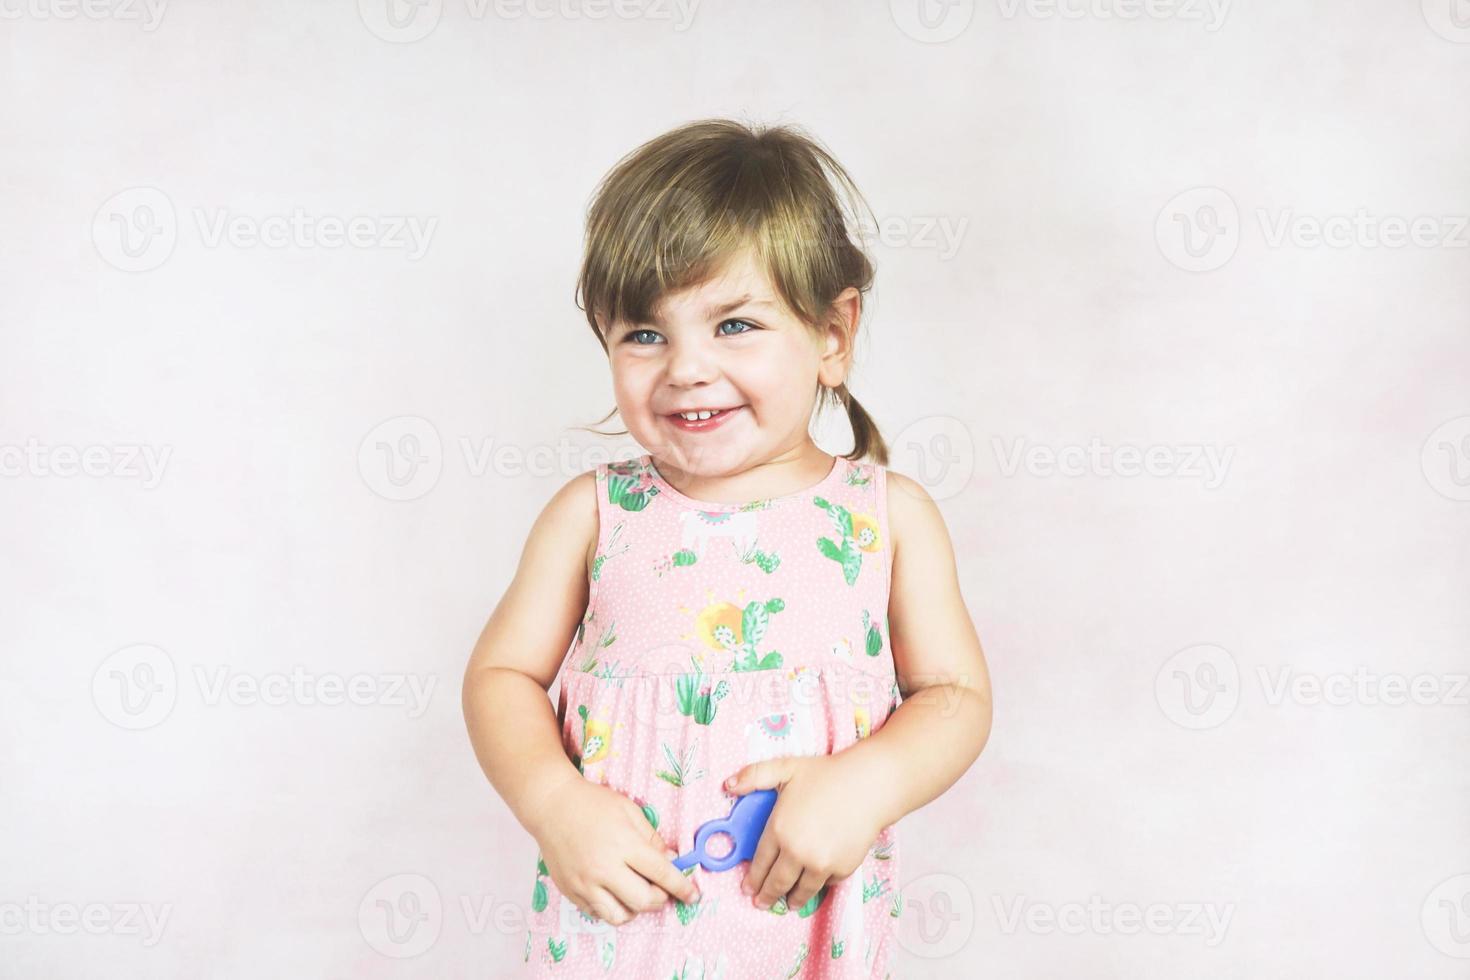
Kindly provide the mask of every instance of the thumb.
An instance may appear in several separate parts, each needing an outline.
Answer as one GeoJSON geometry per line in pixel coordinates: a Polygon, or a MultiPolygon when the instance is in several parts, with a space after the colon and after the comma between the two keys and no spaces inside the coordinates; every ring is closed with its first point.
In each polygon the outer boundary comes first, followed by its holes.
{"type": "Polygon", "coordinates": [[[779,788],[790,779],[794,765],[789,758],[776,758],[747,765],[730,777],[725,784],[725,789],[734,794],[744,794],[758,789],[779,788]]]}

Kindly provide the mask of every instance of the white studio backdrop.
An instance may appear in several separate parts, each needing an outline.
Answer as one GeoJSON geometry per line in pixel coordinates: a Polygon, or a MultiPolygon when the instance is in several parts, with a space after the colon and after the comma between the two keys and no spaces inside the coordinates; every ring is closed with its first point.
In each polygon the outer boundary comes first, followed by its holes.
{"type": "MultiPolygon", "coordinates": [[[[892,468],[924,481],[943,509],[995,685],[995,729],[984,755],[948,795],[903,820],[905,908],[895,977],[1460,978],[1470,969],[1470,603],[1470,127],[1470,7],[1462,1],[1017,0],[877,3],[665,2],[0,0],[0,216],[0,978],[513,977],[520,966],[536,849],[478,772],[464,731],[458,691],[466,657],[547,497],[573,475],[637,446],[577,430],[613,407],[606,361],[572,300],[584,210],[597,179],[635,145],[687,120],[715,116],[804,126],[849,168],[880,219],[868,241],[878,269],[851,386],[889,438],[892,468]]],[[[826,419],[818,441],[845,453],[846,427],[826,419]]]]}

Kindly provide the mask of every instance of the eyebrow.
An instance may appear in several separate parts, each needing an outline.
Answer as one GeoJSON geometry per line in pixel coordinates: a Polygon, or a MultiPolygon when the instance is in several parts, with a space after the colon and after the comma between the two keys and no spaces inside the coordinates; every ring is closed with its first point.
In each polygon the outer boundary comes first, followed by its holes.
{"type": "MultiPolygon", "coordinates": [[[[707,307],[703,314],[705,318],[711,320],[720,318],[731,312],[744,306],[769,308],[774,309],[775,305],[767,299],[757,299],[749,293],[730,302],[720,305],[707,307]]],[[[665,326],[663,319],[657,314],[652,314],[652,322],[656,325],[665,326]]]]}

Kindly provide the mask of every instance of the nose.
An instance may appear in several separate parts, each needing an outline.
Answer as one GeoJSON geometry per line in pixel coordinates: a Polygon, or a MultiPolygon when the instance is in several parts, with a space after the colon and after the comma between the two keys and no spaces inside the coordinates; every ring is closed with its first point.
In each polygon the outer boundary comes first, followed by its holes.
{"type": "Polygon", "coordinates": [[[713,381],[718,374],[714,354],[704,343],[685,341],[671,342],[666,369],[666,376],[669,384],[684,387],[713,381]]]}

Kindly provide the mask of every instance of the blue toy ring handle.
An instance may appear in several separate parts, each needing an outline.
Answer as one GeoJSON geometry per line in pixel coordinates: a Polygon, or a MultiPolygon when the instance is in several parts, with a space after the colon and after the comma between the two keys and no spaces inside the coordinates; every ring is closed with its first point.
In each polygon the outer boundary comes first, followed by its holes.
{"type": "Polygon", "coordinates": [[[682,871],[697,864],[712,872],[728,870],[742,861],[753,858],[762,832],[776,801],[777,792],[773,789],[760,789],[738,797],[727,817],[707,821],[698,828],[694,838],[692,850],[674,862],[682,871]],[[707,849],[709,839],[720,832],[730,836],[732,843],[729,853],[717,858],[710,855],[707,849]]]}
{"type": "Polygon", "coordinates": [[[730,818],[724,818],[707,822],[700,827],[696,834],[693,849],[698,858],[698,863],[711,872],[727,870],[749,856],[742,854],[744,842],[738,828],[730,818]],[[732,840],[732,845],[728,854],[718,858],[711,856],[708,850],[709,839],[717,833],[728,833],[732,840]]]}

